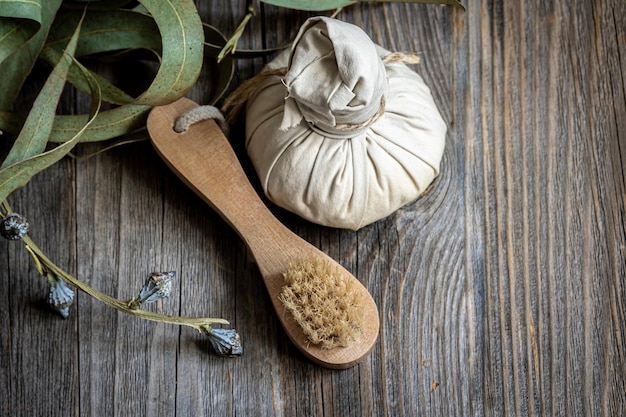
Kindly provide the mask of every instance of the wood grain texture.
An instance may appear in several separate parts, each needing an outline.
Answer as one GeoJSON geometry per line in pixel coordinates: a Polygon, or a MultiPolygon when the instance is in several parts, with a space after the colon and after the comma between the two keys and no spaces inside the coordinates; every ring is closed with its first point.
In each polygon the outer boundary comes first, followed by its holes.
{"type": "MultiPolygon", "coordinates": [[[[146,322],[114,312],[80,293],[69,320],[60,320],[45,308],[46,287],[19,243],[0,241],[0,415],[296,416],[613,416],[626,414],[626,16],[626,1],[596,0],[503,2],[486,0],[466,2],[467,12],[434,5],[362,4],[345,9],[338,17],[358,24],[380,44],[391,50],[420,52],[423,63],[415,67],[428,84],[449,128],[441,174],[428,194],[389,217],[355,232],[318,227],[272,206],[273,212],[286,226],[342,264],[363,282],[379,305],[381,325],[379,340],[368,360],[353,368],[335,372],[312,364],[301,355],[282,331],[255,265],[239,236],[169,171],[147,143],[125,146],[84,161],[63,160],[9,198],[14,209],[29,217],[32,236],[55,262],[99,289],[122,299],[134,296],[151,270],[176,270],[175,293],[157,308],[166,313],[227,318],[241,332],[245,353],[242,358],[224,359],[212,354],[207,339],[186,329],[146,322]]],[[[258,12],[239,47],[243,48],[273,47],[290,40],[308,14],[258,4],[258,12]]],[[[245,1],[218,0],[199,4],[203,19],[229,35],[243,16],[245,1]]],[[[260,71],[267,59],[238,61],[236,83],[260,71]]],[[[204,73],[189,97],[199,102],[210,96],[211,76],[204,73]]],[[[236,126],[232,139],[245,169],[252,173],[241,144],[241,126],[236,126]]],[[[84,111],[85,103],[70,93],[64,101],[64,111],[84,111]]],[[[18,105],[26,109],[38,86],[31,85],[18,105]]]]}

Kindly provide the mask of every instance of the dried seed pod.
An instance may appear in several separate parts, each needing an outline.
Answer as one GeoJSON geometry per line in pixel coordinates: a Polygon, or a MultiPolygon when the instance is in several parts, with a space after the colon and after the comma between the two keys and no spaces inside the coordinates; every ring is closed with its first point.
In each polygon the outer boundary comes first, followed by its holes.
{"type": "Polygon", "coordinates": [[[50,284],[50,288],[48,296],[48,304],[54,309],[60,313],[63,318],[69,318],[69,309],[74,299],[74,291],[66,284],[64,280],[52,275],[48,275],[48,280],[50,284]]]}
{"type": "Polygon", "coordinates": [[[204,332],[209,338],[209,340],[215,352],[222,356],[239,356],[243,354],[243,349],[241,345],[240,337],[235,329],[224,329],[220,328],[214,329],[209,326],[204,326],[204,332]]]}
{"type": "Polygon", "coordinates": [[[0,235],[5,238],[9,240],[19,240],[27,233],[29,225],[25,217],[17,213],[11,213],[4,217],[0,223],[0,235]]]}
{"type": "Polygon", "coordinates": [[[139,308],[141,305],[151,303],[169,296],[171,292],[172,282],[175,277],[175,272],[152,272],[147,278],[145,283],[138,296],[129,301],[129,307],[133,309],[139,308]]]}

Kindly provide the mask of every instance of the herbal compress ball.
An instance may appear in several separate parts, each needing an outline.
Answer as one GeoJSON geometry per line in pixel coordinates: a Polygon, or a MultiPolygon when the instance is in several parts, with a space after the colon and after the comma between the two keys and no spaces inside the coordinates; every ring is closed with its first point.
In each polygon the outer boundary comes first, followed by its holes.
{"type": "Polygon", "coordinates": [[[306,21],[298,34],[291,50],[279,56],[267,66],[271,70],[285,67],[284,72],[264,78],[248,103],[246,115],[246,147],[267,197],[276,204],[318,224],[354,230],[387,216],[402,206],[416,199],[438,174],[445,140],[446,126],[427,87],[420,76],[402,63],[383,63],[383,58],[391,54],[377,45],[357,26],[326,17],[315,17],[306,21]]]}

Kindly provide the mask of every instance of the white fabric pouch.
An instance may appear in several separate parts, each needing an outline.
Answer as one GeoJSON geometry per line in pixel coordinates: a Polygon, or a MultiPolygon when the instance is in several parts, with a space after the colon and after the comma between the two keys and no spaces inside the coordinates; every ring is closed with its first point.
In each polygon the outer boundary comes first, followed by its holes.
{"type": "Polygon", "coordinates": [[[268,64],[268,68],[287,68],[284,76],[277,75],[266,78],[246,105],[246,148],[267,197],[276,204],[310,221],[326,226],[356,230],[384,217],[417,198],[437,176],[445,142],[446,126],[427,87],[420,76],[402,63],[384,64],[382,58],[391,53],[376,45],[358,26],[326,17],[315,17],[307,20],[300,30],[290,51],[280,55],[268,64]]]}

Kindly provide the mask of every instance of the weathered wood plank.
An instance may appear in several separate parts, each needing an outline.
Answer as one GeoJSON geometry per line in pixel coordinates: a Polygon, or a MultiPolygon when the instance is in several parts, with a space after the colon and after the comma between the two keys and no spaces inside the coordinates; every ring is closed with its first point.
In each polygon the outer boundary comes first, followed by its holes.
{"type": "MultiPolygon", "coordinates": [[[[593,76],[610,77],[597,54],[593,30],[596,10],[588,3],[574,7],[558,3],[550,10],[545,4],[536,9],[526,4],[493,7],[493,26],[501,35],[492,35],[495,47],[489,61],[497,82],[483,86],[486,95],[493,95],[494,104],[489,121],[480,125],[494,133],[483,136],[483,144],[470,154],[483,172],[468,191],[484,189],[483,209],[476,208],[485,221],[469,235],[484,234],[486,264],[483,368],[476,370],[484,376],[483,395],[494,403],[486,410],[494,414],[592,415],[623,410],[623,400],[610,404],[605,397],[614,386],[606,380],[623,380],[625,370],[604,368],[602,357],[611,354],[615,332],[602,333],[595,329],[612,321],[600,294],[624,292],[621,288],[607,291],[612,276],[619,275],[624,266],[612,266],[606,254],[615,252],[603,241],[605,210],[622,210],[623,204],[614,197],[622,195],[620,181],[597,178],[607,169],[612,170],[610,159],[596,156],[598,150],[612,147],[619,154],[618,141],[597,122],[604,107],[593,76]],[[606,188],[614,191],[603,194],[606,188]]],[[[623,236],[623,219],[615,223],[618,236],[623,236]]],[[[610,37],[612,28],[608,25],[602,32],[610,37]]],[[[613,308],[622,309],[618,300],[613,308]]]]}
{"type": "MultiPolygon", "coordinates": [[[[378,303],[381,315],[381,337],[369,360],[354,368],[335,372],[312,365],[289,343],[277,320],[254,263],[237,234],[165,168],[147,143],[132,145],[80,161],[64,160],[11,197],[11,204],[31,219],[33,237],[55,261],[102,291],[123,299],[133,296],[151,270],[175,270],[174,295],[158,308],[167,313],[224,317],[241,333],[246,355],[232,360],[215,357],[204,337],[188,329],[146,322],[123,316],[80,294],[69,321],[58,320],[42,303],[47,290],[19,242],[0,242],[0,350],[0,415],[302,415],[381,416],[622,415],[626,409],[625,379],[626,267],[626,3],[619,0],[566,2],[467,2],[467,13],[434,5],[364,4],[345,9],[338,17],[359,24],[378,43],[391,50],[420,52],[423,62],[415,67],[428,83],[450,129],[441,174],[428,194],[383,220],[355,232],[318,227],[274,207],[275,213],[287,226],[337,260],[364,282],[378,303]]],[[[274,47],[292,38],[308,14],[256,3],[258,13],[240,42],[240,48],[274,47]]],[[[204,20],[230,35],[245,13],[244,0],[199,3],[204,20]]],[[[238,61],[237,83],[260,71],[267,58],[238,61]]],[[[189,96],[200,103],[209,99],[211,92],[211,74],[204,74],[189,96]]],[[[245,167],[249,167],[237,127],[232,139],[245,167]]],[[[68,111],[85,109],[80,97],[67,97],[64,107],[68,111]]]]}
{"type": "MultiPolygon", "coordinates": [[[[73,366],[78,356],[78,337],[77,320],[74,316],[65,321],[49,308],[46,302],[48,287],[46,279],[39,276],[30,256],[20,241],[9,242],[2,238],[3,259],[0,266],[0,292],[2,296],[2,316],[0,332],[2,351],[2,381],[0,415],[19,416],[37,414],[47,406],[50,413],[59,415],[76,409],[78,405],[78,370],[73,366]]],[[[8,199],[12,209],[26,216],[30,226],[29,233],[46,252],[68,271],[75,272],[76,255],[75,228],[75,202],[73,192],[74,166],[71,160],[63,160],[37,178],[38,186],[24,188],[8,199]],[[48,240],[51,235],[56,238],[48,240]]],[[[24,87],[25,94],[17,100],[16,106],[30,106],[43,83],[41,78],[24,87]]],[[[6,155],[8,148],[3,144],[2,154],[6,155]]],[[[70,96],[65,104],[74,102],[70,96]]]]}

